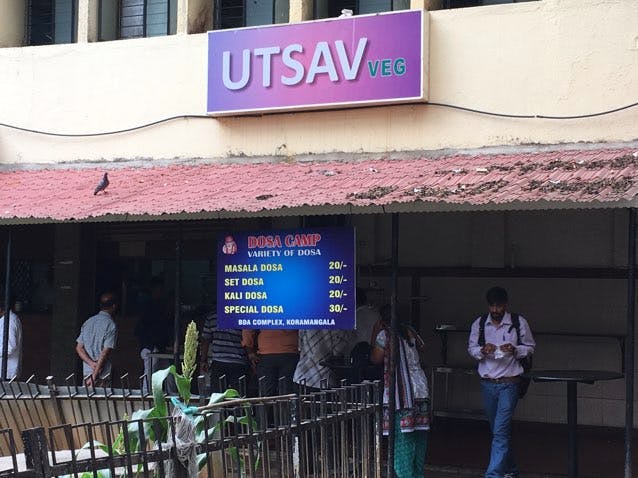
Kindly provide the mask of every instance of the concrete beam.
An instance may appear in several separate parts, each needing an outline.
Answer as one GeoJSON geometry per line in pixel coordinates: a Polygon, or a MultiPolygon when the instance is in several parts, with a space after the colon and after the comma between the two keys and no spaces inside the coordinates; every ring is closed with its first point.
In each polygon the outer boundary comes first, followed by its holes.
{"type": "Polygon", "coordinates": [[[26,0],[14,0],[10,1],[4,1],[0,2],[0,47],[16,47],[23,46],[25,37],[26,28],[25,19],[26,0]]]}
{"type": "MultiPolygon", "coordinates": [[[[95,244],[86,227],[80,224],[58,224],[55,229],[55,270],[54,281],[55,293],[51,333],[51,373],[59,384],[63,383],[65,377],[76,369],[73,364],[78,364],[79,360],[75,352],[75,339],[78,334],[82,322],[95,312],[94,296],[95,292],[95,244]]],[[[79,375],[77,383],[81,383],[79,375]]]]}
{"type": "Polygon", "coordinates": [[[443,8],[443,0],[410,0],[410,9],[419,9],[428,11],[433,10],[438,10],[443,8]]]}
{"type": "Polygon", "coordinates": [[[77,42],[80,43],[94,42],[98,41],[98,35],[99,13],[98,2],[91,0],[78,0],[77,11],[77,42]]]}

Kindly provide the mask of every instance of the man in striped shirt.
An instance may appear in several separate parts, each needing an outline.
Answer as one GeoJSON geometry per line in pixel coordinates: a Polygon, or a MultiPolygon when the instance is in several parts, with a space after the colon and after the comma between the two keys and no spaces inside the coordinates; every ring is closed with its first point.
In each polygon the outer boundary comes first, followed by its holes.
{"type": "Polygon", "coordinates": [[[333,370],[320,364],[334,357],[342,356],[346,353],[353,334],[351,330],[338,330],[312,329],[310,330],[300,330],[299,338],[300,359],[295,370],[293,381],[300,385],[305,383],[306,387],[310,389],[320,389],[322,380],[326,380],[328,388],[338,386],[333,370]]]}
{"type": "Polygon", "coordinates": [[[239,377],[244,376],[248,377],[248,361],[244,350],[241,345],[242,331],[233,329],[218,329],[217,324],[217,313],[213,311],[206,316],[201,335],[202,341],[200,347],[200,369],[202,374],[210,370],[211,387],[213,392],[221,392],[219,378],[225,374],[227,387],[239,390],[239,377]]]}

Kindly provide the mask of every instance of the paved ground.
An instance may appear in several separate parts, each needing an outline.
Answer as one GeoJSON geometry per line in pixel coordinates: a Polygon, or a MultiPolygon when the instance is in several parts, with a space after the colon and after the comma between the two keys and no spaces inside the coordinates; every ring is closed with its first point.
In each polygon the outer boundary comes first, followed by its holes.
{"type": "MultiPolygon", "coordinates": [[[[488,463],[490,443],[490,432],[486,422],[437,418],[429,438],[426,462],[432,470],[449,472],[442,475],[425,475],[434,478],[478,478],[488,463]]],[[[557,478],[566,476],[568,468],[568,432],[566,424],[552,424],[521,422],[514,421],[512,433],[515,459],[522,473],[520,478],[557,478]]],[[[624,429],[599,427],[580,426],[578,433],[579,463],[579,477],[584,478],[612,478],[624,476],[624,429]]],[[[635,431],[633,449],[633,469],[638,471],[638,430],[635,431]]]]}
{"type": "MultiPolygon", "coordinates": [[[[425,478],[483,478],[484,476],[481,470],[462,468],[458,467],[430,466],[426,465],[426,471],[425,478]]],[[[521,473],[520,478],[562,478],[567,475],[551,474],[525,473],[521,473]]]]}
{"type": "MultiPolygon", "coordinates": [[[[425,478],[483,478],[483,474],[481,470],[450,466],[444,466],[426,465],[426,471],[425,478]]],[[[554,474],[522,473],[519,478],[565,478],[566,475],[554,474]]],[[[12,466],[10,457],[0,457],[0,470],[10,469],[12,466]]],[[[70,460],[70,455],[66,452],[57,452],[57,460],[70,460]]],[[[18,464],[19,468],[24,469],[25,467],[23,454],[18,454],[18,464]]],[[[79,453],[85,453],[88,457],[88,452],[85,450],[79,453]]],[[[79,458],[85,458],[83,455],[79,458]]]]}

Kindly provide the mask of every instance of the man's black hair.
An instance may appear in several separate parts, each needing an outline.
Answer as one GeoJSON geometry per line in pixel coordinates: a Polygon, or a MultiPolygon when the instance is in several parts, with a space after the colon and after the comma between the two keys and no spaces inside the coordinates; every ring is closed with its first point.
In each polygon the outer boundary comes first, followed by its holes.
{"type": "Polygon", "coordinates": [[[504,288],[496,286],[489,289],[486,294],[486,300],[489,305],[503,305],[508,303],[508,293],[504,288]]]}

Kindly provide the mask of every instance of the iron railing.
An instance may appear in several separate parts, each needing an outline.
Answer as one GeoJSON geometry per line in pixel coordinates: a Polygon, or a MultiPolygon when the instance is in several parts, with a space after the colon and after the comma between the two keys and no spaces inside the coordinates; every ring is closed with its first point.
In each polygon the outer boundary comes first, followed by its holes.
{"type": "MultiPolygon", "coordinates": [[[[214,478],[244,477],[251,478],[318,477],[381,478],[381,411],[379,382],[356,385],[344,385],[338,388],[309,392],[302,387],[297,393],[272,397],[242,398],[191,408],[188,415],[173,409],[171,417],[150,417],[138,412],[134,421],[122,413],[128,405],[106,411],[116,403],[135,401],[134,393],[127,397],[115,390],[110,394],[78,388],[77,395],[60,398],[59,389],[54,407],[78,407],[84,410],[83,420],[78,410],[75,415],[81,422],[48,424],[40,408],[43,425],[20,431],[25,453],[20,453],[12,430],[0,430],[0,477],[44,478],[63,476],[84,477],[142,477],[169,476],[182,477],[199,475],[214,478]],[[189,472],[188,463],[195,463],[189,472]],[[97,407],[103,409],[98,417],[97,407]],[[94,406],[93,415],[88,410],[94,406]]],[[[44,394],[32,398],[30,393],[15,394],[10,391],[0,401],[11,402],[11,409],[19,405],[30,416],[36,399],[45,400],[44,394]]]]}

